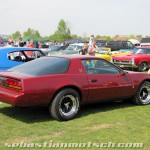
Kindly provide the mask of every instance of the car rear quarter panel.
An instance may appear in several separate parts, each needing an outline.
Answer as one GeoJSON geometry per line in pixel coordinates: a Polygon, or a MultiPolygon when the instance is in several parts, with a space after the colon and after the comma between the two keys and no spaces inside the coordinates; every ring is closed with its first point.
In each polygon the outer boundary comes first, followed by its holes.
{"type": "Polygon", "coordinates": [[[150,75],[146,73],[140,73],[136,72],[128,71],[130,76],[131,81],[132,80],[135,91],[136,92],[138,88],[143,81],[150,81],[150,75]]]}
{"type": "Polygon", "coordinates": [[[63,88],[69,87],[78,89],[80,91],[82,99],[83,102],[87,100],[88,96],[88,88],[89,90],[88,83],[89,85],[88,81],[87,76],[83,67],[82,63],[78,62],[71,62],[71,64],[67,73],[54,75],[50,75],[35,77],[23,79],[23,85],[24,89],[23,89],[28,101],[29,102],[25,102],[28,103],[31,105],[44,104],[48,104],[53,98],[57,92],[63,88]]]}

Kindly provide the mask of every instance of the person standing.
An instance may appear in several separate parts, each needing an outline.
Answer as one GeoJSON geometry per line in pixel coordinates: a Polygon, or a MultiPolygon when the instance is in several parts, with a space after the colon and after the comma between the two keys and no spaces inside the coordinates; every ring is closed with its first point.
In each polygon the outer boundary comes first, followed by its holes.
{"type": "Polygon", "coordinates": [[[88,44],[86,42],[83,47],[79,52],[80,55],[86,55],[88,50],[88,44]]]}
{"type": "Polygon", "coordinates": [[[19,38],[18,45],[18,47],[23,47],[24,45],[24,41],[23,43],[22,38],[19,38]]]}
{"type": "Polygon", "coordinates": [[[90,38],[88,46],[89,44],[89,46],[93,44],[92,43],[94,40],[94,35],[91,35],[90,38]]]}
{"type": "Polygon", "coordinates": [[[96,42],[94,41],[93,40],[92,45],[89,46],[88,50],[88,54],[92,56],[95,56],[96,49],[97,47],[96,46],[96,42]]]}
{"type": "Polygon", "coordinates": [[[2,40],[2,37],[0,37],[0,47],[4,47],[5,45],[2,40]]]}
{"type": "Polygon", "coordinates": [[[35,41],[31,40],[30,41],[27,45],[27,47],[32,48],[34,48],[34,42],[35,41]]]}

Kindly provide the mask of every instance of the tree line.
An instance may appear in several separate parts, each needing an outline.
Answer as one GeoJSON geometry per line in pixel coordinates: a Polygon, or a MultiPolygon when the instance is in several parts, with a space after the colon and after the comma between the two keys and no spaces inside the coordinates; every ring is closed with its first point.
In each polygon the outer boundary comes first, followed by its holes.
{"type": "MultiPolygon", "coordinates": [[[[61,19],[58,24],[56,31],[51,35],[50,36],[46,36],[42,37],[39,32],[40,31],[30,28],[28,28],[27,31],[23,32],[23,34],[20,33],[20,31],[17,31],[10,36],[14,39],[19,39],[20,37],[24,37],[29,36],[38,37],[42,38],[46,40],[55,40],[59,42],[63,42],[63,41],[79,38],[83,38],[81,39],[87,40],[90,38],[86,36],[86,32],[84,36],[85,37],[83,37],[76,35],[71,34],[71,30],[68,24],[62,19],[61,19]]],[[[95,35],[95,39],[104,39],[108,41],[117,39],[121,39],[121,36],[119,35],[115,35],[114,37],[108,36],[95,35]]],[[[136,35],[130,34],[132,35],[126,36],[125,35],[124,40],[133,39],[140,39],[144,37],[141,35],[136,35]]],[[[150,38],[150,36],[145,36],[145,38],[150,38]]]]}

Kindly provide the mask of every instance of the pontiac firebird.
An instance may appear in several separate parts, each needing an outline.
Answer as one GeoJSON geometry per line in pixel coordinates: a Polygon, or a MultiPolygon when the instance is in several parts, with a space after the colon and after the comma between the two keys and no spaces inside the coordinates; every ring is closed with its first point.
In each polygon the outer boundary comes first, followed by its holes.
{"type": "Polygon", "coordinates": [[[57,120],[64,121],[69,120],[73,118],[78,114],[81,104],[92,103],[90,102],[112,101],[130,99],[136,104],[145,105],[150,103],[150,75],[137,72],[126,71],[103,59],[91,56],[81,56],[73,55],[71,56],[57,56],[43,57],[12,68],[5,71],[0,71],[0,101],[16,106],[24,107],[28,106],[39,105],[47,105],[50,113],[53,118],[57,120]]]}

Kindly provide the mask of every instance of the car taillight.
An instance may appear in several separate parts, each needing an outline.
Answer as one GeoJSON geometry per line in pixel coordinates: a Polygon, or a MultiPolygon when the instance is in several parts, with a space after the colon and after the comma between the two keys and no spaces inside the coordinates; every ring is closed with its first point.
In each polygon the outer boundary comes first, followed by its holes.
{"type": "Polygon", "coordinates": [[[7,78],[5,78],[5,86],[6,86],[20,90],[22,89],[21,81],[13,79],[7,78]]]}

